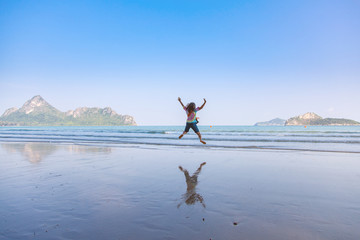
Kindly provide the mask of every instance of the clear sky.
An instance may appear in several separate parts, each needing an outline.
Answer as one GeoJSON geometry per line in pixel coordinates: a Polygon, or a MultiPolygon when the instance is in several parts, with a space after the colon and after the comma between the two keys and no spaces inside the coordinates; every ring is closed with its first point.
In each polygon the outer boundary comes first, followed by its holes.
{"type": "Polygon", "coordinates": [[[53,1],[40,1],[0,0],[0,115],[9,107],[18,107],[35,95],[40,95],[62,112],[82,106],[95,107],[111,106],[117,113],[133,115],[139,125],[183,125],[186,117],[176,99],[179,95],[185,103],[193,101],[199,106],[204,98],[208,99],[207,106],[198,114],[201,124],[212,125],[248,125],[278,117],[285,119],[311,111],[325,117],[343,117],[360,121],[360,0],[305,0],[299,1],[233,0],[153,0],[75,1],[71,0],[53,1]]]}

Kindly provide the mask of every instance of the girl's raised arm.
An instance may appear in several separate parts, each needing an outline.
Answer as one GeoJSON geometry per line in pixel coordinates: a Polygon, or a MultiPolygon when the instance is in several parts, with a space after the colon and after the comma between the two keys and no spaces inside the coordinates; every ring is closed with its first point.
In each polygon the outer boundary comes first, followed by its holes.
{"type": "Polygon", "coordinates": [[[179,101],[183,108],[185,107],[182,102],[180,97],[178,97],[178,101],[179,101]]]}
{"type": "Polygon", "coordinates": [[[200,108],[199,106],[199,110],[200,110],[204,107],[206,103],[206,99],[204,97],[204,102],[200,108]]]}

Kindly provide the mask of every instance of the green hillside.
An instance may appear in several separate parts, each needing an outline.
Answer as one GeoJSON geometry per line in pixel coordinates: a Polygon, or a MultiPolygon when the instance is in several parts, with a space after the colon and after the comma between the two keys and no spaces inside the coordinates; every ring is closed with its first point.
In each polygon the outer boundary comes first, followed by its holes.
{"type": "Polygon", "coordinates": [[[7,110],[0,118],[0,126],[77,126],[108,126],[131,125],[136,125],[136,123],[132,117],[127,115],[120,115],[118,114],[110,108],[78,108],[73,111],[69,111],[65,113],[58,110],[45,101],[41,96],[35,96],[24,104],[20,109],[12,108],[7,110]]]}

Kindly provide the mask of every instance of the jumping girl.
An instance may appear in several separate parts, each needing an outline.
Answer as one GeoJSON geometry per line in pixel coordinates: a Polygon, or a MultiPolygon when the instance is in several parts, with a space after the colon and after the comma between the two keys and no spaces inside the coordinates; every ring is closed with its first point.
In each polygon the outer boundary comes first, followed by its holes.
{"type": "Polygon", "coordinates": [[[206,142],[202,140],[202,138],[198,128],[197,125],[198,122],[196,116],[196,112],[202,109],[206,103],[206,101],[204,97],[204,102],[201,107],[196,107],[195,103],[192,102],[190,103],[185,107],[181,101],[181,99],[182,98],[178,97],[178,101],[179,101],[183,108],[186,112],[187,116],[187,120],[185,130],[179,137],[180,140],[184,135],[188,133],[189,129],[192,128],[199,138],[201,143],[206,144],[206,142]]]}

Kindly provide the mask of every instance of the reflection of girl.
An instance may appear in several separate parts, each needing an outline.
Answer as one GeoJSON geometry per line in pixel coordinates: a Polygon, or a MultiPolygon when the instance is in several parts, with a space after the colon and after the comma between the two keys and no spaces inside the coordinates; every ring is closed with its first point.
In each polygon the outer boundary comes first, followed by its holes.
{"type": "Polygon", "coordinates": [[[179,96],[178,100],[186,112],[187,116],[187,121],[186,126],[184,132],[179,136],[179,140],[180,139],[188,132],[190,128],[192,128],[199,138],[201,143],[206,144],[206,142],[202,140],[202,137],[197,126],[198,120],[197,122],[196,116],[196,112],[202,109],[204,106],[206,102],[205,98],[204,101],[204,102],[201,107],[196,107],[195,103],[192,102],[190,103],[185,107],[182,102],[180,97],[179,96]]]}
{"type": "Polygon", "coordinates": [[[198,176],[200,173],[202,168],[206,163],[207,162],[203,162],[191,177],[186,169],[184,170],[180,165],[179,168],[184,174],[186,179],[187,188],[187,192],[183,195],[183,201],[177,205],[178,209],[184,201],[187,205],[192,205],[196,203],[197,201],[201,203],[204,208],[206,207],[203,198],[200,194],[196,193],[196,186],[198,182],[198,176]]]}

